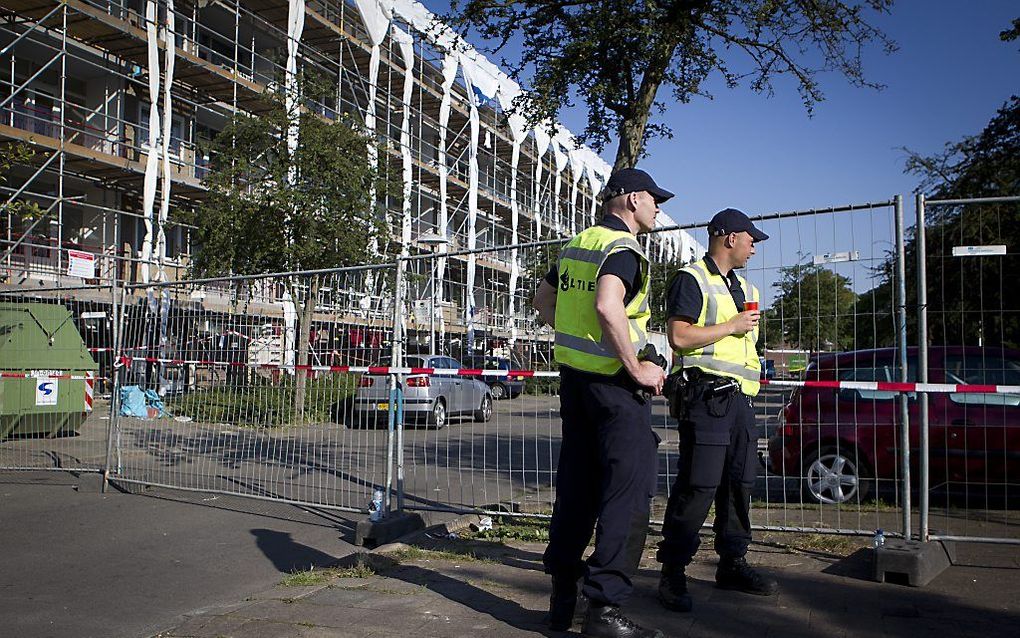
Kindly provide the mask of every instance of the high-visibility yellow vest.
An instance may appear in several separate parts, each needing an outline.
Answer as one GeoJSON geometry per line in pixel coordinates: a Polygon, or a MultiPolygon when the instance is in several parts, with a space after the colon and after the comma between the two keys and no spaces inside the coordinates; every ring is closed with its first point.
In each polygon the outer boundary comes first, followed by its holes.
{"type": "Polygon", "coordinates": [[[638,254],[642,276],[641,287],[625,308],[629,323],[629,334],[636,353],[648,342],[646,328],[650,313],[648,302],[649,278],[649,261],[637,240],[629,232],[616,230],[603,226],[593,226],[575,236],[561,251],[558,263],[558,288],[556,301],[554,358],[559,363],[581,371],[610,375],[617,374],[623,365],[608,340],[604,339],[595,308],[597,279],[602,265],[611,254],[624,250],[630,250],[638,254]]]}
{"type": "MultiPolygon", "coordinates": [[[[742,393],[748,396],[756,396],[760,389],[760,377],[761,365],[756,348],[759,331],[757,327],[748,333],[731,335],[701,348],[676,350],[676,354],[682,358],[682,365],[686,368],[698,368],[709,373],[739,380],[742,393]]],[[[725,277],[720,274],[711,273],[703,260],[687,265],[682,271],[693,275],[702,293],[702,308],[695,325],[706,327],[724,323],[744,309],[737,309],[725,277]]],[[[760,301],[759,290],[737,274],[738,280],[748,300],[760,301]]],[[[679,362],[673,370],[680,368],[679,362]]]]}

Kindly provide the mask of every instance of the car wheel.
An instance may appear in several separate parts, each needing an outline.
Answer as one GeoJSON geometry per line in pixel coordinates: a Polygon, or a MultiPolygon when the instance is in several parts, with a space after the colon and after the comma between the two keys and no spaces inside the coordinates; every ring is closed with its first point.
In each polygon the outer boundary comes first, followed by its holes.
{"type": "Polygon", "coordinates": [[[475,422],[485,423],[491,420],[493,409],[492,397],[487,394],[483,396],[481,404],[474,414],[474,418],[475,422]]]}
{"type": "Polygon", "coordinates": [[[803,491],[805,499],[815,503],[828,504],[857,503],[862,501],[868,490],[868,484],[861,460],[853,446],[837,448],[826,448],[819,451],[812,451],[805,459],[803,477],[803,491]]]}
{"type": "Polygon", "coordinates": [[[493,400],[500,400],[505,399],[509,395],[508,388],[503,384],[498,382],[494,383],[490,390],[493,400]]]}
{"type": "Polygon", "coordinates": [[[436,401],[429,416],[429,423],[437,429],[441,429],[447,426],[448,420],[448,416],[444,399],[440,398],[436,400],[436,401]]]}

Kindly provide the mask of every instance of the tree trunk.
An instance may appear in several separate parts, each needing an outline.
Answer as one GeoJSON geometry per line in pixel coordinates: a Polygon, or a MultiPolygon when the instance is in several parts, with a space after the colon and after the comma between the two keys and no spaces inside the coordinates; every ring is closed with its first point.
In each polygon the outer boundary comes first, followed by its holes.
{"type": "Polygon", "coordinates": [[[312,275],[309,280],[308,292],[298,319],[296,329],[297,351],[295,375],[295,387],[293,411],[295,425],[304,422],[307,380],[307,368],[309,357],[309,339],[320,282],[318,275],[312,275]]]}
{"type": "Polygon", "coordinates": [[[654,105],[656,94],[672,59],[673,53],[680,41],[676,34],[664,30],[650,58],[649,64],[642,78],[636,99],[626,117],[621,120],[618,131],[620,139],[617,153],[613,168],[614,172],[624,168],[632,168],[636,166],[644,150],[644,135],[650,112],[654,105]]]}

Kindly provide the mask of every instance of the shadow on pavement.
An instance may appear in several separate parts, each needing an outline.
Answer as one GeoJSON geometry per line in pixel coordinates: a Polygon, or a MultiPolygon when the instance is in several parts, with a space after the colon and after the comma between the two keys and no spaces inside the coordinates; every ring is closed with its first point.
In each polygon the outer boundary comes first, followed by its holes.
{"type": "Polygon", "coordinates": [[[862,575],[862,556],[857,554],[822,569],[826,561],[807,563],[795,562],[770,572],[779,580],[780,590],[778,597],[763,598],[717,589],[713,583],[714,564],[695,564],[688,582],[694,601],[694,610],[689,614],[673,614],[663,610],[656,599],[654,589],[658,574],[656,570],[644,568],[639,575],[634,596],[624,608],[638,623],[659,628],[670,637],[748,635],[749,629],[755,636],[842,636],[868,638],[899,636],[914,638],[920,636],[961,638],[1014,635],[1020,618],[1011,594],[1020,578],[1005,580],[985,575],[975,579],[973,570],[953,567],[926,588],[914,588],[903,585],[875,583],[862,575]]]}
{"type": "Polygon", "coordinates": [[[251,534],[255,537],[257,547],[273,564],[280,573],[288,573],[307,570],[311,568],[324,568],[333,566],[338,563],[338,558],[314,548],[305,545],[292,540],[291,534],[263,528],[251,529],[251,534]]]}
{"type": "Polygon", "coordinates": [[[559,636],[563,633],[550,631],[545,625],[546,610],[527,609],[518,602],[509,597],[498,595],[457,578],[413,564],[402,564],[386,572],[384,576],[423,587],[444,597],[480,613],[487,614],[497,621],[521,630],[537,633],[544,636],[559,636]]]}

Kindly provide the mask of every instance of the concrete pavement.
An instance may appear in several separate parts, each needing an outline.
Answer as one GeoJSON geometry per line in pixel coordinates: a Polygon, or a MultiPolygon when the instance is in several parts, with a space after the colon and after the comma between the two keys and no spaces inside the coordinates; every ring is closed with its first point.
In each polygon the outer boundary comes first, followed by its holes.
{"type": "MultiPolygon", "coordinates": [[[[90,483],[67,473],[0,473],[0,528],[6,550],[0,554],[0,635],[23,637],[157,637],[168,638],[407,636],[424,637],[553,635],[543,627],[549,581],[541,570],[542,544],[488,541],[420,535],[413,545],[389,546],[371,555],[374,572],[336,570],[316,585],[282,586],[290,573],[315,567],[312,574],[368,556],[349,544],[355,519],[331,513],[244,499],[149,490],[146,494],[96,493],[90,483]]],[[[751,559],[772,569],[783,587],[779,597],[760,599],[713,588],[714,556],[704,551],[690,570],[696,609],[691,615],[667,614],[654,599],[657,571],[649,548],[628,609],[638,621],[662,628],[670,636],[719,636],[739,633],[760,636],[1013,636],[1020,619],[1015,593],[1020,590],[1020,553],[1015,547],[959,546],[957,563],[925,589],[869,582],[869,551],[858,550],[868,539],[766,535],[753,548],[751,559]],[[781,544],[796,539],[803,548],[794,551],[781,544]]]]}
{"type": "Polygon", "coordinates": [[[81,479],[63,472],[0,473],[0,537],[3,541],[0,563],[0,636],[69,638],[146,636],[183,621],[184,615],[232,602],[271,587],[290,571],[331,564],[353,551],[353,522],[334,513],[320,513],[272,503],[200,494],[164,493],[164,497],[118,493],[98,494],[95,474],[81,479]]]}
{"type": "MultiPolygon", "coordinates": [[[[636,592],[626,607],[636,621],[661,628],[669,636],[847,637],[924,636],[985,637],[1015,635],[1020,609],[1014,594],[1020,586],[1020,565],[1016,548],[986,547],[960,548],[961,565],[951,568],[925,589],[870,582],[870,550],[856,549],[846,558],[828,551],[788,549],[772,543],[755,545],[749,558],[758,565],[767,565],[782,583],[777,597],[759,598],[714,588],[714,556],[703,551],[689,570],[696,609],[690,615],[665,612],[654,598],[658,572],[649,552],[636,579],[636,592]]],[[[344,571],[318,585],[298,587],[278,586],[214,612],[199,613],[180,626],[159,634],[159,638],[213,638],[291,636],[307,638],[337,638],[379,636],[494,638],[561,635],[544,628],[549,579],[541,571],[542,544],[512,542],[506,545],[471,540],[421,538],[414,544],[427,550],[398,545],[380,549],[390,552],[372,561],[376,574],[352,578],[344,571]]],[[[866,538],[837,543],[843,553],[866,543],[866,538]]]]}

